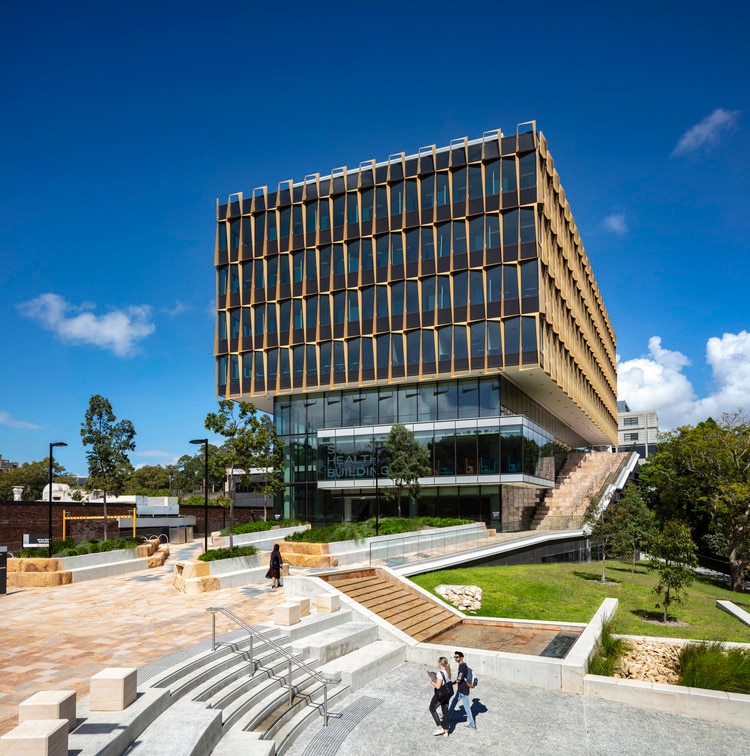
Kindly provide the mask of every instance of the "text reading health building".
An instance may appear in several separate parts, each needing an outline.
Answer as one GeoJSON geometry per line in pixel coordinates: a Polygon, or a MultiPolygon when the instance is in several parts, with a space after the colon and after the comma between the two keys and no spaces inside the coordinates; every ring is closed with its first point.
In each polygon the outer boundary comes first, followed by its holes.
{"type": "MultiPolygon", "coordinates": [[[[218,203],[216,352],[218,396],[249,401],[273,415],[287,446],[286,491],[277,513],[317,523],[361,520],[375,514],[376,491],[387,485],[388,471],[373,453],[395,422],[403,423],[430,452],[431,470],[421,481],[418,515],[470,517],[507,530],[532,512],[542,490],[553,486],[556,468],[568,448],[617,444],[615,335],[543,134],[532,124],[509,137],[496,130],[476,139],[459,138],[442,148],[432,147],[318,175],[230,196],[226,204],[218,203]]],[[[380,514],[391,514],[384,498],[380,514]]]]}

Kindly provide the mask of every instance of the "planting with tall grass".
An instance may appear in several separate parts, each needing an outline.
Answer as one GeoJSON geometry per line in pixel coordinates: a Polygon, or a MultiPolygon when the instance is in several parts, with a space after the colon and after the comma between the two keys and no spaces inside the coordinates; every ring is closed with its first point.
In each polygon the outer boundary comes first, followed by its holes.
{"type": "Polygon", "coordinates": [[[734,648],[725,648],[723,644],[704,642],[685,644],[679,652],[681,671],[680,685],[735,693],[750,694],[750,653],[746,650],[734,648]]]}

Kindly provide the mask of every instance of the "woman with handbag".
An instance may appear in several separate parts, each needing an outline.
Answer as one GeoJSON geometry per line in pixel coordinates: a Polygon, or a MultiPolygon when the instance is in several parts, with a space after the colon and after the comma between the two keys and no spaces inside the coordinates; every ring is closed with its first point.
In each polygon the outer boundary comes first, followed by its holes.
{"type": "Polygon", "coordinates": [[[274,589],[281,586],[281,570],[283,563],[279,544],[274,544],[270,559],[270,565],[265,577],[271,579],[272,583],[271,588],[274,589]]]}
{"type": "Polygon", "coordinates": [[[447,657],[439,657],[438,662],[438,673],[428,672],[428,678],[435,690],[429,705],[429,710],[436,724],[437,728],[433,735],[448,737],[450,726],[449,713],[449,704],[453,694],[453,686],[451,680],[451,671],[447,657]],[[441,717],[437,712],[437,708],[441,708],[441,717]]]}

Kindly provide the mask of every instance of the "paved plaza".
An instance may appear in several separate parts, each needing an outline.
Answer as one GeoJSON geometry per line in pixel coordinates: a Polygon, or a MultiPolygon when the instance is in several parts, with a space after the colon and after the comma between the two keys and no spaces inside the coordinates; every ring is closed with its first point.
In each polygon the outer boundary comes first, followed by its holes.
{"type": "MultiPolygon", "coordinates": [[[[448,738],[432,736],[434,726],[427,709],[431,693],[426,677],[427,667],[406,662],[333,707],[345,715],[323,728],[319,722],[308,729],[291,749],[288,756],[362,756],[388,752],[391,756],[456,752],[457,748],[480,754],[694,754],[736,754],[746,752],[750,734],[748,730],[566,694],[483,679],[473,694],[477,731],[465,728],[461,709],[456,712],[457,721],[448,738]]],[[[171,587],[174,562],[199,552],[200,544],[174,547],[164,567],[52,588],[9,589],[9,594],[0,597],[0,735],[17,724],[17,704],[41,689],[75,688],[80,698],[88,694],[89,678],[106,666],[140,667],[189,646],[211,640],[211,616],[205,608],[215,605],[226,607],[252,623],[270,620],[284,593],[270,590],[267,582],[189,597],[171,587]]],[[[236,626],[218,616],[217,635],[235,631],[236,626]]]]}

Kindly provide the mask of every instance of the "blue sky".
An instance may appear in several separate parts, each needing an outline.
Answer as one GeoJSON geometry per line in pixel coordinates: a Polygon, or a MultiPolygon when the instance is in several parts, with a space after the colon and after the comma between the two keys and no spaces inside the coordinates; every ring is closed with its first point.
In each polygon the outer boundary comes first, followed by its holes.
{"type": "Polygon", "coordinates": [[[5,111],[0,123],[0,317],[5,356],[0,377],[0,455],[21,463],[45,458],[51,441],[68,442],[55,456],[71,473],[87,473],[79,429],[92,393],[108,397],[118,418],[132,420],[137,433],[133,464],[165,464],[196,450],[188,440],[204,436],[203,419],[216,405],[213,351],[215,198],[361,162],[499,128],[513,134],[516,124],[534,119],[545,133],[617,334],[621,395],[633,409],[656,408],[665,428],[743,407],[750,411],[750,313],[747,290],[750,273],[750,96],[750,56],[747,43],[750,14],[746,3],[644,2],[615,3],[389,2],[358,4],[340,2],[267,4],[216,2],[51,3],[6,6],[0,28],[0,93],[5,111]]]}

